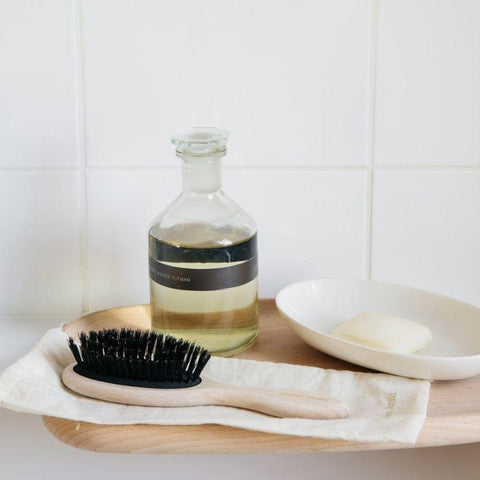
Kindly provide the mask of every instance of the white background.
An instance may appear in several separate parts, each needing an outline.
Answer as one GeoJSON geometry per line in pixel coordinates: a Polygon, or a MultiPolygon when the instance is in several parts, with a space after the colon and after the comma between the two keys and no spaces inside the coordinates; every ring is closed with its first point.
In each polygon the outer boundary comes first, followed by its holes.
{"type": "MultiPolygon", "coordinates": [[[[281,287],[296,280],[320,277],[356,277],[390,281],[436,291],[480,305],[480,4],[477,0],[114,0],[0,0],[0,298],[0,367],[5,367],[34,343],[46,328],[90,310],[148,301],[146,257],[148,223],[180,190],[179,163],[168,140],[174,129],[194,125],[213,125],[230,130],[229,153],[224,163],[224,189],[258,221],[260,244],[260,296],[274,296],[281,287]]],[[[136,457],[96,455],[69,449],[48,436],[37,418],[1,411],[0,444],[1,469],[22,478],[78,478],[86,476],[133,478],[143,472],[174,475],[178,478],[262,478],[321,477],[474,479],[478,477],[478,445],[412,451],[248,457],[136,457]]]]}

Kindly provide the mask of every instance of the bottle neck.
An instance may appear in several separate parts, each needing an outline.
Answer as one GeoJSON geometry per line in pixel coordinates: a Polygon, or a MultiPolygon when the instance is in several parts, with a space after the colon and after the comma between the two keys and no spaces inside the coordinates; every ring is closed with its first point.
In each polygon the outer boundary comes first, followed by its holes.
{"type": "Polygon", "coordinates": [[[182,167],[183,189],[189,192],[206,194],[215,192],[221,190],[221,156],[191,157],[181,156],[182,160],[182,167]]]}

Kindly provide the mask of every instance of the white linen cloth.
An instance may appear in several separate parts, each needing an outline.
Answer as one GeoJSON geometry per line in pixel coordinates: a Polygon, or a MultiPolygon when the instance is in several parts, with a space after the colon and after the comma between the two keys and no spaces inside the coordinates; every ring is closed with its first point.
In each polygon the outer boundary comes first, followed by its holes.
{"type": "Polygon", "coordinates": [[[0,374],[0,405],[13,410],[101,424],[143,424],[178,425],[217,424],[273,433],[368,442],[389,442],[414,443],[425,419],[430,389],[429,381],[402,378],[390,375],[328,370],[312,367],[227,358],[212,357],[202,374],[215,380],[233,384],[276,389],[298,389],[313,392],[319,392],[340,400],[350,407],[350,418],[334,420],[282,419],[237,408],[214,406],[179,408],[141,407],[120,405],[83,397],[70,391],[62,384],[61,375],[64,368],[74,360],[67,344],[67,336],[59,327],[48,331],[34,349],[0,374]]]}

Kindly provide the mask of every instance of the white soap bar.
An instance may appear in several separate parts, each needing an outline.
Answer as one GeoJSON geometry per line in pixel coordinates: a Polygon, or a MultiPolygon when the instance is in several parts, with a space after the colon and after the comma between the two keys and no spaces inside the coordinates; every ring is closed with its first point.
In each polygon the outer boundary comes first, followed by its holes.
{"type": "Polygon", "coordinates": [[[376,313],[370,313],[366,312],[357,315],[340,325],[331,332],[331,335],[346,340],[371,347],[398,353],[413,353],[428,345],[432,340],[432,333],[428,328],[416,322],[392,315],[376,313]]]}

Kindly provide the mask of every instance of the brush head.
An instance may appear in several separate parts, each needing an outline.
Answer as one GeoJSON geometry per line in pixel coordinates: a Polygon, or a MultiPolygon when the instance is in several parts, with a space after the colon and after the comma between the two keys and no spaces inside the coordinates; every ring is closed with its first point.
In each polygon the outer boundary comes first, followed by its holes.
{"type": "Polygon", "coordinates": [[[182,388],[194,386],[201,382],[200,375],[203,369],[210,358],[209,352],[196,344],[169,336],[146,330],[122,329],[106,329],[98,331],[80,332],[78,344],[71,336],[69,340],[69,346],[77,362],[74,368],[75,372],[86,377],[106,382],[124,385],[154,388],[182,388]]]}

